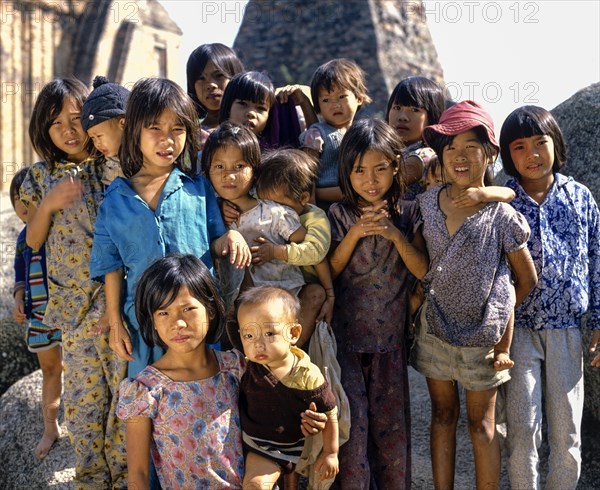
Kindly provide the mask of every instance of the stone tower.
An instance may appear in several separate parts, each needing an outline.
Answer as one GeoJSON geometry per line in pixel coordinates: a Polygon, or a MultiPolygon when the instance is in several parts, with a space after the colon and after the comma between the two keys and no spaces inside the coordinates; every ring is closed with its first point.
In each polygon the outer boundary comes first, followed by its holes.
{"type": "Polygon", "coordinates": [[[248,69],[268,72],[277,86],[292,83],[309,84],[313,73],[318,66],[334,58],[346,57],[355,60],[367,74],[367,85],[373,101],[367,112],[383,114],[392,89],[403,78],[413,75],[422,75],[442,83],[444,75],[427,25],[424,6],[420,0],[348,0],[343,2],[327,0],[250,0],[245,9],[244,16],[234,47],[248,69]]]}

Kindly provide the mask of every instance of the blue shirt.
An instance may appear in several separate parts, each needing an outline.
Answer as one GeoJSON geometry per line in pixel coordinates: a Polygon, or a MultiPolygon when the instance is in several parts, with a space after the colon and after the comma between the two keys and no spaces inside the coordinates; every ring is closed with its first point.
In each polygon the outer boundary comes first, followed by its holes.
{"type": "Polygon", "coordinates": [[[210,254],[210,243],[226,232],[213,190],[208,180],[200,176],[192,178],[175,168],[167,178],[155,211],[135,192],[130,182],[118,176],[109,187],[97,215],[90,266],[91,277],[102,282],[104,275],[123,267],[125,276],[124,313],[130,329],[136,367],[130,366],[128,373],[131,377],[156,359],[146,358],[148,348],[137,333],[139,327],[135,314],[134,301],[136,284],[147,267],[156,259],[172,253],[192,254],[198,257],[212,270],[213,265],[210,254]]]}
{"type": "Polygon", "coordinates": [[[511,205],[524,215],[530,225],[531,233],[528,244],[538,274],[538,283],[534,289],[516,310],[515,325],[522,328],[529,328],[535,330],[580,327],[582,317],[589,309],[590,315],[587,324],[592,329],[600,329],[600,224],[598,207],[588,188],[570,178],[557,173],[554,182],[542,205],[533,200],[513,178],[506,184],[517,193],[511,205]]]}

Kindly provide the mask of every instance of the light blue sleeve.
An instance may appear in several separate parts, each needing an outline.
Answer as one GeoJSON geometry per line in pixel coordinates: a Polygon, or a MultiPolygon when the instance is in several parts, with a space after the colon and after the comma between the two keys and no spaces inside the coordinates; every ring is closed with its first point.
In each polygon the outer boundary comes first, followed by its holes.
{"type": "Polygon", "coordinates": [[[112,200],[110,192],[105,198],[99,209],[96,221],[90,263],[90,275],[92,279],[100,282],[104,282],[104,275],[123,267],[123,262],[116,243],[111,236],[107,227],[109,217],[112,213],[114,219],[118,214],[110,212],[112,200]]]}

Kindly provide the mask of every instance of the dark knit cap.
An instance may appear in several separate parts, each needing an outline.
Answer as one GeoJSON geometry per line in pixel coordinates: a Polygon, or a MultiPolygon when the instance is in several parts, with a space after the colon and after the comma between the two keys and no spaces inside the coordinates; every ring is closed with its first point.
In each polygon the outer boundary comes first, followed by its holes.
{"type": "Polygon", "coordinates": [[[83,129],[87,132],[91,127],[115,117],[124,116],[130,92],[124,87],[118,84],[110,83],[107,78],[100,76],[96,76],[93,82],[93,90],[87,98],[82,108],[81,115],[81,122],[83,129]]]}

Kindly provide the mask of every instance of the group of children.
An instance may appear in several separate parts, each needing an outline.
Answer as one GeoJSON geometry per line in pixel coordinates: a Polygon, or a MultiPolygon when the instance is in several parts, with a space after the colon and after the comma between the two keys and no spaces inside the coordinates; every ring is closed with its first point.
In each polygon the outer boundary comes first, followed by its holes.
{"type": "MultiPolygon", "coordinates": [[[[336,478],[342,488],[409,488],[411,484],[411,438],[407,362],[426,377],[432,404],[431,455],[435,488],[452,488],[454,476],[455,436],[460,406],[456,381],[465,387],[469,429],[474,450],[477,488],[497,488],[500,474],[500,448],[494,424],[498,386],[506,387],[510,481],[514,488],[537,488],[543,392],[551,442],[549,486],[574,489],[580,472],[580,431],[583,390],[581,320],[588,310],[592,353],[600,339],[600,226],[597,206],[587,188],[558,173],[565,161],[565,143],[552,114],[532,105],[515,110],[504,123],[498,144],[490,115],[474,101],[448,103],[439,84],[419,76],[400,81],[388,101],[386,119],[354,119],[360,107],[370,101],[361,69],[352,60],[335,59],[317,68],[310,86],[312,102],[297,85],[276,92],[266,74],[246,71],[231,49],[216,43],[200,46],[187,61],[188,93],[167,79],[149,78],[138,81],[130,92],[97,76],[92,94],[77,80],[61,79],[47,83],[37,99],[29,130],[34,149],[43,159],[13,179],[10,195],[17,213],[28,225],[19,238],[16,260],[15,319],[28,322],[27,346],[38,354],[43,372],[44,434],[35,452],[44,458],[58,435],[57,416],[61,390],[61,344],[67,428],[76,453],[76,478],[79,488],[272,488],[283,474],[286,488],[295,488],[294,467],[303,451],[304,437],[322,432],[322,449],[314,464],[325,488],[336,478]],[[337,402],[328,380],[304,353],[317,321],[329,323],[337,341],[337,358],[351,413],[350,439],[340,447],[337,429],[337,402]],[[506,173],[513,177],[505,188],[491,186],[490,171],[499,153],[506,173]]],[[[600,354],[591,363],[600,367],[600,354]]]]}

